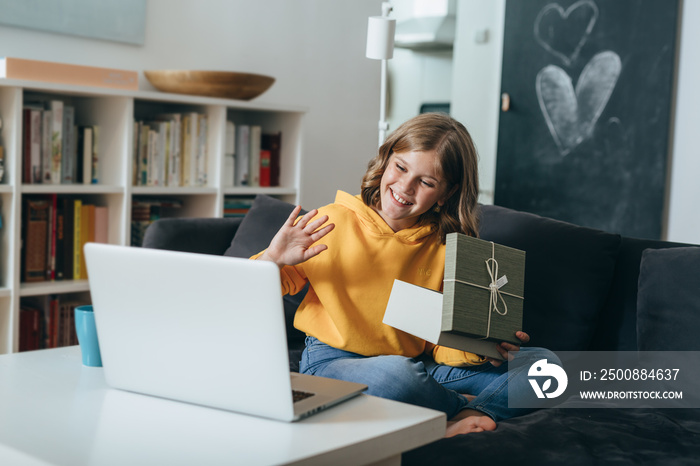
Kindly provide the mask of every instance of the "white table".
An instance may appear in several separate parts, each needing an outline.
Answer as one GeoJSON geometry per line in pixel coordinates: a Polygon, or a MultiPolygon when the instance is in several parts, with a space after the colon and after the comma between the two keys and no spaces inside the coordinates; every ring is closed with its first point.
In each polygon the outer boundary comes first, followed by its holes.
{"type": "Polygon", "coordinates": [[[399,464],[401,453],[440,439],[445,433],[445,415],[439,412],[365,395],[360,396],[297,423],[286,423],[111,389],[106,386],[102,369],[82,367],[79,347],[72,347],[0,356],[0,465],[169,465],[346,464],[399,464]]]}

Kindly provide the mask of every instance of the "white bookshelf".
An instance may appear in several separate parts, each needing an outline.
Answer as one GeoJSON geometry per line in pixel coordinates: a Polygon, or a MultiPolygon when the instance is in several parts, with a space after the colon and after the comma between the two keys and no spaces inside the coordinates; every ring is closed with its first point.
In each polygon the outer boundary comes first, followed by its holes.
{"type": "Polygon", "coordinates": [[[134,197],[172,198],[182,202],[183,208],[172,210],[174,215],[182,217],[223,217],[224,196],[252,196],[266,194],[292,202],[298,202],[300,172],[302,119],[307,109],[303,107],[144,91],[126,91],[100,88],[0,79],[0,116],[3,124],[0,138],[5,152],[5,174],[0,184],[2,227],[0,231],[0,354],[19,351],[19,311],[21,298],[54,294],[89,297],[89,283],[85,280],[67,280],[26,283],[21,282],[21,264],[22,256],[21,233],[23,196],[37,194],[75,195],[108,207],[109,217],[108,241],[113,244],[131,245],[131,210],[134,197]],[[22,110],[25,101],[40,98],[59,99],[76,107],[76,125],[99,125],[99,185],[22,184],[23,143],[22,110]],[[192,112],[206,113],[208,119],[207,162],[207,185],[202,187],[156,187],[132,186],[134,121],[161,113],[192,112]],[[223,178],[225,128],[227,119],[238,124],[260,125],[265,133],[282,132],[282,144],[280,160],[280,187],[234,187],[226,185],[223,178]]]}

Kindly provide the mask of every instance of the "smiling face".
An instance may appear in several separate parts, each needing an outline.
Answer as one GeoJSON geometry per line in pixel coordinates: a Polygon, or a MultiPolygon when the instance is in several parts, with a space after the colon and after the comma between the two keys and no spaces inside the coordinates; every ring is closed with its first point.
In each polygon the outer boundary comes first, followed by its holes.
{"type": "Polygon", "coordinates": [[[380,203],[375,209],[394,232],[413,226],[422,214],[433,208],[436,204],[442,206],[448,198],[448,187],[437,161],[438,157],[436,151],[411,151],[405,152],[393,153],[381,178],[380,189],[380,203]]]}

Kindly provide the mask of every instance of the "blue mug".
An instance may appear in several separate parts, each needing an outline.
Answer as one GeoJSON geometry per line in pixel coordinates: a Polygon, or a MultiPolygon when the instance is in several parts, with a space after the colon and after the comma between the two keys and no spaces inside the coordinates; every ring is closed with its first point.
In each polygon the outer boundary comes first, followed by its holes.
{"type": "Polygon", "coordinates": [[[92,304],[75,307],[75,319],[76,331],[82,355],[82,361],[83,365],[91,367],[101,367],[102,363],[98,339],[95,322],[93,308],[92,304]]]}

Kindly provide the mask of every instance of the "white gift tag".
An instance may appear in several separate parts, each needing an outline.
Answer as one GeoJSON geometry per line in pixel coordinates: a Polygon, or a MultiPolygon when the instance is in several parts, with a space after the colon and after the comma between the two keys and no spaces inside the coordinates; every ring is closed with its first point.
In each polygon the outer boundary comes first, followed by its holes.
{"type": "Polygon", "coordinates": [[[507,277],[504,274],[503,276],[499,278],[496,282],[496,285],[498,289],[499,289],[508,283],[507,277]]]}

